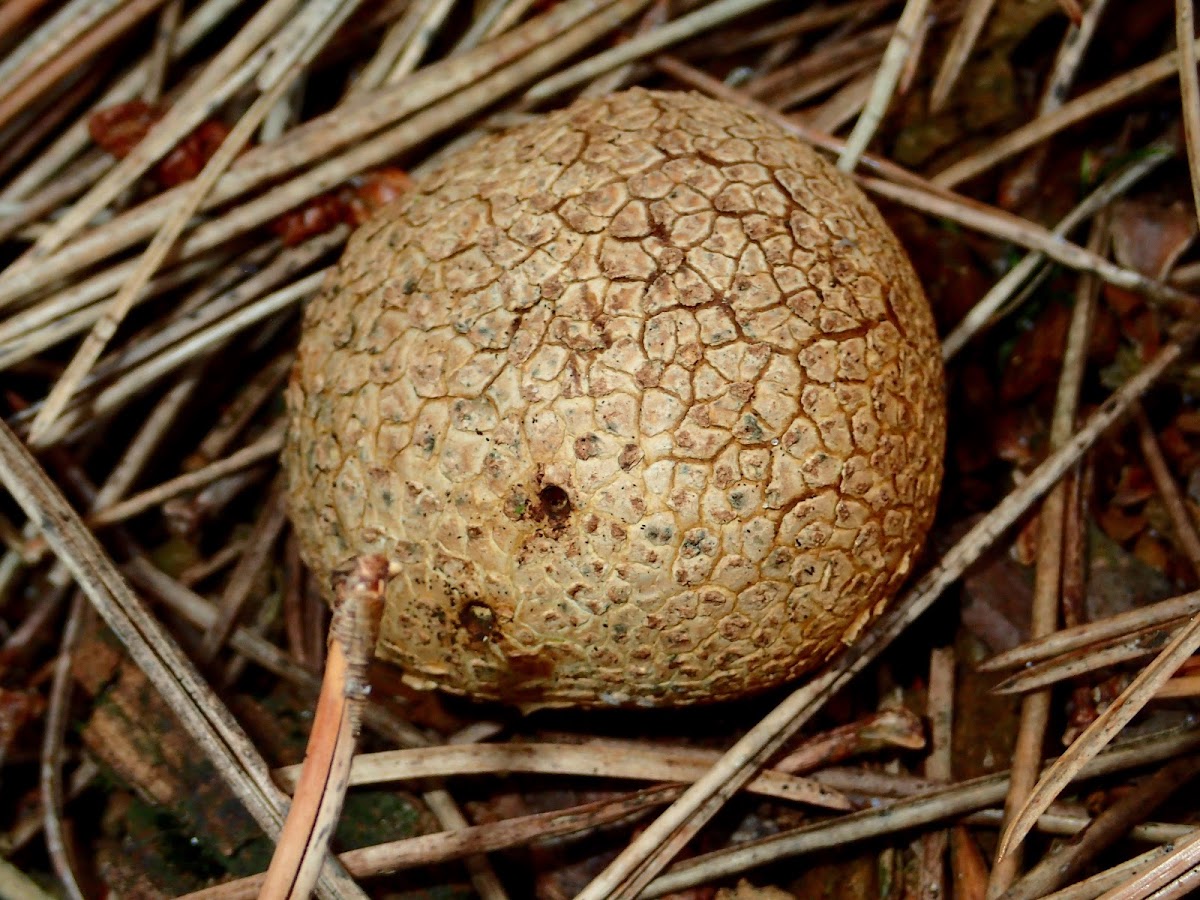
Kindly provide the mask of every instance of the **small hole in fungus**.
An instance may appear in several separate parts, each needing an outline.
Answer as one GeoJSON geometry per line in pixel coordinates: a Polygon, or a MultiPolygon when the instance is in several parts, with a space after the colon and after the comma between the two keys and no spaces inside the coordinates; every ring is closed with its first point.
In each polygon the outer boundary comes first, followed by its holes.
{"type": "Polygon", "coordinates": [[[546,514],[552,519],[563,519],[570,513],[571,507],[570,499],[564,489],[552,484],[544,486],[538,494],[546,514]]]}

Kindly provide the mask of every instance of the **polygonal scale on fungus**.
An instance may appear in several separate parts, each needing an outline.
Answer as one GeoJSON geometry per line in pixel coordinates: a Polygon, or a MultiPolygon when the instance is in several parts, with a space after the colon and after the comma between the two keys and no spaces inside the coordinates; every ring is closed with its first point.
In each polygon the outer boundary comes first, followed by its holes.
{"type": "Polygon", "coordinates": [[[574,105],[460,152],[358,230],[324,292],[309,306],[289,398],[291,425],[285,456],[292,515],[306,560],[323,582],[350,556],[382,552],[400,568],[390,585],[378,651],[418,685],[515,703],[673,705],[731,698],[779,684],[829,659],[882,610],[909,572],[932,519],[940,482],[945,424],[940,351],[928,305],[905,254],[878,212],[846,177],[780,128],[737,107],[692,94],[631,91],[574,105]]]}

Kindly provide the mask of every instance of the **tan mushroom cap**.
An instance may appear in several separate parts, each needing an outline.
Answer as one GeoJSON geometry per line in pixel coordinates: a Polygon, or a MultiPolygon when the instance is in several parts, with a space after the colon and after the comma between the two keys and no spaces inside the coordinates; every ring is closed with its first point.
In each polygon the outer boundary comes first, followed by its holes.
{"type": "Polygon", "coordinates": [[[932,519],[941,477],[945,426],[941,356],[929,308],[906,256],[879,214],[850,181],[806,146],[752,113],[699,95],[638,90],[585,101],[464,150],[357,231],[323,293],[310,304],[288,400],[292,419],[285,459],[294,522],[306,560],[322,581],[354,554],[384,553],[401,567],[389,590],[378,655],[400,665],[414,684],[516,703],[674,705],[730,698],[779,684],[829,659],[883,609],[909,571],[932,519]]]}

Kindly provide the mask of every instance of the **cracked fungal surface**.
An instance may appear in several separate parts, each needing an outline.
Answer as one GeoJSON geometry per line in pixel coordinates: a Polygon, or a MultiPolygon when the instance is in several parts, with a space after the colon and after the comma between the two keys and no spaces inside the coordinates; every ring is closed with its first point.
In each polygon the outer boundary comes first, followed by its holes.
{"type": "Polygon", "coordinates": [[[400,568],[389,588],[379,650],[417,684],[508,702],[669,705],[734,697],[784,682],[829,658],[879,613],[908,574],[932,518],[941,475],[945,423],[940,352],[931,316],[910,264],[878,212],[847,179],[805,146],[754,114],[696,95],[635,90],[577,104],[461,152],[357,232],[324,292],[310,305],[289,394],[291,428],[285,455],[293,517],[306,560],[322,580],[356,553],[384,553],[400,568]]]}

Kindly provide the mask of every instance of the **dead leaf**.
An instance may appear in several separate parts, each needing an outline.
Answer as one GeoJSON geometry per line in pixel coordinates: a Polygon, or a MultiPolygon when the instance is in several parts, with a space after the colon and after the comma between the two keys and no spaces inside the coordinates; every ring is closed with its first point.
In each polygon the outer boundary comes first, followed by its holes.
{"type": "Polygon", "coordinates": [[[999,553],[992,555],[983,563],[972,568],[964,578],[964,602],[961,614],[963,625],[994,653],[1013,648],[1026,640],[1032,592],[1032,578],[1029,569],[1017,563],[1007,554],[999,553]]]}
{"type": "Polygon", "coordinates": [[[1151,199],[1124,199],[1114,203],[1111,229],[1113,254],[1120,264],[1157,279],[1164,279],[1195,238],[1197,227],[1196,217],[1191,207],[1179,200],[1151,199]]]}
{"type": "Polygon", "coordinates": [[[1172,596],[1177,593],[1170,581],[1157,570],[1146,565],[1111,539],[1099,528],[1091,527],[1089,537],[1088,553],[1089,563],[1086,603],[1087,619],[1092,620],[1109,617],[1172,596]]]}
{"type": "Polygon", "coordinates": [[[1137,505],[1146,501],[1156,494],[1156,488],[1146,468],[1139,464],[1127,464],[1122,466],[1119,480],[1113,491],[1111,502],[1117,506],[1126,507],[1137,505]]]}
{"type": "Polygon", "coordinates": [[[1005,370],[1001,386],[1001,397],[1007,403],[1018,401],[1057,381],[1071,315],[1069,308],[1059,303],[1051,303],[1042,312],[1031,327],[1021,333],[1014,345],[1005,370]]]}
{"type": "Polygon", "coordinates": [[[1143,532],[1138,538],[1133,549],[1134,556],[1142,562],[1162,572],[1167,572],[1170,562],[1170,555],[1165,545],[1158,539],[1147,532],[1143,532]]]}
{"type": "Polygon", "coordinates": [[[1115,505],[1110,505],[1100,512],[1098,519],[1100,525],[1108,536],[1119,543],[1124,543],[1136,537],[1146,526],[1146,518],[1144,514],[1127,512],[1115,505]]]}
{"type": "Polygon", "coordinates": [[[45,705],[43,697],[35,691],[10,690],[0,686],[0,761],[4,758],[16,737],[24,725],[41,715],[45,705]]]}

